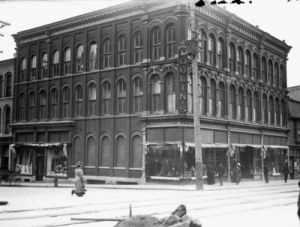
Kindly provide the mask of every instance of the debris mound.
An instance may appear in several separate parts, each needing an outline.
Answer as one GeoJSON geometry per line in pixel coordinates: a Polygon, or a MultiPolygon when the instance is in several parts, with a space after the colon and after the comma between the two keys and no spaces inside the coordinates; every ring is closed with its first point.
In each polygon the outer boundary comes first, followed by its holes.
{"type": "Polygon", "coordinates": [[[139,216],[134,216],[130,218],[118,223],[115,227],[160,227],[161,224],[158,222],[158,218],[153,217],[148,215],[137,215],[139,216]]]}

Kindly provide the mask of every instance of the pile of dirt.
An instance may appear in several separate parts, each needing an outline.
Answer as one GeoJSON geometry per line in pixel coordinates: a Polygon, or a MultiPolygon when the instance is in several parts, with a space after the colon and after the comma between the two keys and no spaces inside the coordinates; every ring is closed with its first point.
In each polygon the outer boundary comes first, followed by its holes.
{"type": "Polygon", "coordinates": [[[139,216],[134,216],[130,218],[118,223],[115,227],[159,227],[161,224],[157,221],[160,221],[156,218],[148,215],[141,215],[139,216]]]}

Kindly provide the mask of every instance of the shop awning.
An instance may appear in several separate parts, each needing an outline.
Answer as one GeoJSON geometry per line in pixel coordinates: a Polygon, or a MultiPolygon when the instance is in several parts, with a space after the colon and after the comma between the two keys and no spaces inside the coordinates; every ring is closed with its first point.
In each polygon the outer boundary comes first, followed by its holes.
{"type": "MultiPolygon", "coordinates": [[[[213,144],[201,144],[201,147],[204,148],[228,148],[228,144],[215,143],[213,144]]],[[[190,147],[195,147],[195,143],[190,143],[186,142],[185,145],[185,146],[190,147]]]]}

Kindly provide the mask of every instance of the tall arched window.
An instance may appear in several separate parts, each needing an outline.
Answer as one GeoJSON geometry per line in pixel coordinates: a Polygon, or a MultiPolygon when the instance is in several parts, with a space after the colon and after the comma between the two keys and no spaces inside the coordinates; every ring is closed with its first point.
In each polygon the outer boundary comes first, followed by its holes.
{"type": "Polygon", "coordinates": [[[141,168],[142,166],[142,159],[143,155],[142,146],[142,140],[140,136],[134,136],[132,140],[132,156],[131,161],[132,159],[131,166],[133,168],[141,168]]]}
{"type": "Polygon", "coordinates": [[[267,74],[267,67],[266,58],[264,57],[262,57],[262,65],[261,69],[262,71],[262,75],[261,75],[264,82],[265,83],[269,82],[268,81],[267,74]]]}
{"type": "Polygon", "coordinates": [[[216,63],[215,59],[216,53],[216,42],[215,38],[213,34],[211,34],[209,35],[208,44],[208,55],[209,55],[208,57],[209,65],[214,66],[215,66],[215,61],[216,63]]]}
{"type": "Polygon", "coordinates": [[[217,51],[218,62],[219,68],[222,69],[224,68],[224,58],[225,54],[223,53],[225,53],[224,48],[224,42],[222,38],[219,38],[218,41],[218,51],[217,49],[218,53],[217,51]]]}
{"type": "Polygon", "coordinates": [[[247,121],[251,121],[252,119],[252,95],[250,90],[247,90],[246,97],[246,104],[245,102],[246,107],[245,120],[247,121]]]}
{"type": "Polygon", "coordinates": [[[47,104],[46,92],[43,89],[39,94],[39,117],[40,119],[44,119],[47,118],[46,104],[47,104]]]}
{"type": "Polygon", "coordinates": [[[33,91],[29,93],[29,120],[35,119],[35,94],[33,91]]]}
{"type": "Polygon", "coordinates": [[[76,59],[76,72],[82,72],[83,70],[83,58],[84,50],[83,45],[79,45],[77,48],[76,59]]]}
{"type": "Polygon", "coordinates": [[[207,85],[206,81],[204,77],[201,77],[199,81],[199,87],[200,103],[200,114],[203,115],[207,113],[206,102],[207,98],[207,94],[206,89],[207,89],[207,85]]]}
{"type": "Polygon", "coordinates": [[[280,123],[280,105],[279,100],[280,99],[276,98],[275,103],[275,125],[278,125],[279,127],[280,123]]]}
{"type": "Polygon", "coordinates": [[[103,115],[110,114],[110,110],[111,94],[111,88],[110,83],[106,81],[106,82],[103,83],[102,88],[102,100],[103,98],[102,105],[102,113],[103,115]]]}
{"type": "Polygon", "coordinates": [[[58,51],[54,51],[52,57],[52,76],[58,76],[59,74],[59,53],[58,51]]]}
{"type": "Polygon", "coordinates": [[[10,73],[9,72],[6,76],[6,97],[8,97],[12,96],[12,74],[10,73]]]}
{"type": "Polygon", "coordinates": [[[30,77],[29,79],[30,81],[36,79],[36,57],[35,55],[31,57],[30,68],[30,77]]]}
{"type": "Polygon", "coordinates": [[[188,113],[192,113],[193,111],[193,83],[192,76],[189,75],[188,78],[188,113]]]}
{"type": "Polygon", "coordinates": [[[133,84],[133,113],[140,112],[142,111],[141,104],[142,106],[142,98],[143,94],[142,81],[140,77],[138,77],[134,79],[133,84]]]}
{"type": "Polygon", "coordinates": [[[52,89],[51,92],[51,100],[50,98],[51,104],[51,118],[58,118],[58,94],[57,89],[52,89]]]}
{"type": "Polygon", "coordinates": [[[253,114],[253,118],[254,122],[257,122],[258,124],[259,120],[259,113],[260,105],[258,92],[256,91],[254,94],[254,105],[253,114]]]}
{"type": "Polygon", "coordinates": [[[97,44],[95,43],[91,43],[89,49],[89,71],[95,70],[96,68],[97,52],[97,44]]]}
{"type": "Polygon", "coordinates": [[[123,167],[127,166],[125,165],[126,155],[125,156],[126,151],[126,147],[125,138],[122,136],[118,136],[116,142],[116,165],[114,166],[119,167],[123,167]]]}
{"type": "Polygon", "coordinates": [[[239,75],[242,76],[243,76],[244,70],[244,56],[243,49],[240,47],[238,47],[237,62],[237,70],[239,75]]]}
{"type": "Polygon", "coordinates": [[[154,75],[151,79],[152,93],[152,112],[154,112],[159,111],[160,91],[161,93],[160,88],[160,79],[158,75],[154,75]]]}
{"type": "Polygon", "coordinates": [[[278,87],[279,83],[279,68],[277,63],[275,63],[274,68],[274,83],[275,87],[278,87]]]}
{"type": "Polygon", "coordinates": [[[263,97],[263,106],[262,104],[263,108],[263,112],[262,110],[263,114],[263,120],[264,124],[268,124],[269,120],[268,106],[268,102],[266,94],[264,94],[263,97]]]}
{"type": "Polygon", "coordinates": [[[175,108],[176,100],[175,83],[174,75],[172,74],[168,74],[166,78],[166,86],[167,108],[167,112],[174,112],[176,107],[175,108]]]}
{"type": "Polygon", "coordinates": [[[96,114],[96,87],[95,83],[90,83],[89,87],[88,88],[88,92],[89,92],[88,97],[89,101],[88,99],[88,106],[89,116],[97,115],[96,114]]]}
{"type": "Polygon", "coordinates": [[[41,78],[47,78],[48,68],[48,57],[47,53],[43,53],[42,55],[41,62],[41,78]]]}
{"type": "Polygon", "coordinates": [[[70,60],[71,62],[71,50],[70,48],[66,48],[64,52],[64,74],[68,74],[71,73],[70,60]]]}
{"type": "Polygon", "coordinates": [[[235,88],[232,84],[230,87],[229,94],[229,117],[230,115],[233,120],[236,116],[236,110],[235,112],[236,104],[236,97],[235,92],[236,94],[235,88]]]}
{"type": "Polygon", "coordinates": [[[126,83],[124,79],[120,79],[117,84],[117,112],[118,114],[125,113],[126,101],[126,83]]]}
{"type": "Polygon", "coordinates": [[[8,105],[5,109],[5,121],[4,132],[5,134],[9,134],[10,132],[10,128],[9,126],[11,122],[11,111],[9,106],[8,105]]]}
{"type": "Polygon", "coordinates": [[[154,28],[151,33],[151,46],[152,60],[159,60],[160,58],[161,50],[160,52],[161,44],[161,32],[159,28],[154,28]]]}
{"type": "Polygon", "coordinates": [[[26,77],[26,58],[22,58],[21,61],[21,65],[20,69],[21,67],[20,82],[25,81],[26,77]]]}
{"type": "Polygon", "coordinates": [[[176,53],[175,49],[176,37],[176,31],[175,26],[170,26],[172,27],[167,28],[167,46],[166,44],[167,48],[167,56],[168,60],[170,58],[174,58],[176,53]]]}
{"type": "Polygon", "coordinates": [[[108,137],[106,136],[104,136],[101,141],[101,166],[110,166],[110,141],[108,137]]]}
{"type": "Polygon", "coordinates": [[[219,113],[218,113],[220,117],[225,117],[225,111],[226,97],[226,93],[225,86],[223,82],[220,82],[219,85],[219,101],[218,106],[219,106],[218,110],[219,108],[219,113]]]}
{"type": "Polygon", "coordinates": [[[261,79],[257,76],[259,76],[259,72],[258,69],[259,71],[258,64],[258,57],[256,53],[254,53],[253,56],[253,68],[252,73],[253,71],[253,76],[254,80],[258,80],[261,79]]]}
{"type": "Polygon", "coordinates": [[[279,78],[280,76],[279,81],[279,85],[282,89],[283,87],[283,80],[285,77],[284,73],[284,69],[282,65],[280,67],[280,73],[279,78]]]}
{"type": "Polygon", "coordinates": [[[285,102],[282,98],[281,105],[281,125],[284,126],[287,124],[286,113],[286,108],[287,108],[285,104],[285,102]]]}
{"type": "Polygon", "coordinates": [[[87,166],[96,166],[97,163],[96,158],[96,143],[94,137],[90,136],[87,141],[87,166]]]}
{"type": "Polygon", "coordinates": [[[134,46],[134,58],[133,62],[136,63],[142,62],[143,60],[143,41],[141,32],[136,32],[134,35],[133,39],[134,41],[133,48],[134,46]]]}
{"type": "Polygon", "coordinates": [[[274,125],[275,121],[274,123],[274,111],[275,113],[274,108],[274,100],[272,96],[270,96],[269,99],[269,113],[270,119],[269,117],[270,121],[270,124],[273,125],[274,125]]]}
{"type": "Polygon", "coordinates": [[[120,66],[125,65],[126,59],[126,46],[125,37],[126,36],[122,35],[118,38],[118,65],[120,66]]]}
{"type": "Polygon", "coordinates": [[[69,89],[68,87],[64,87],[63,90],[63,94],[62,92],[63,98],[62,96],[63,108],[63,114],[62,114],[64,118],[70,117],[69,114],[70,102],[70,98],[69,89]]]}
{"type": "Polygon", "coordinates": [[[251,55],[249,50],[247,50],[246,53],[246,59],[245,63],[246,71],[245,69],[246,73],[246,76],[249,78],[251,78],[251,66],[252,64],[251,59],[251,55]]]}
{"type": "Polygon", "coordinates": [[[244,116],[244,90],[241,88],[239,88],[238,99],[238,106],[237,106],[238,108],[237,113],[238,115],[238,119],[243,120],[244,116]]]}
{"type": "Polygon", "coordinates": [[[230,43],[229,48],[229,68],[230,72],[233,72],[234,74],[235,70],[235,59],[236,59],[235,57],[236,53],[234,44],[232,43],[230,43]]]}
{"type": "Polygon", "coordinates": [[[211,80],[210,83],[211,83],[210,94],[209,103],[210,101],[209,105],[210,111],[209,111],[213,117],[214,116],[216,115],[216,103],[217,105],[216,100],[216,84],[214,80],[211,80]]]}
{"type": "Polygon", "coordinates": [[[111,67],[111,50],[110,39],[108,38],[104,40],[103,45],[103,68],[106,68],[111,67]]]}
{"type": "Polygon", "coordinates": [[[268,82],[272,87],[273,85],[273,64],[271,60],[269,60],[268,63],[268,82]]]}
{"type": "Polygon", "coordinates": [[[19,121],[25,120],[25,97],[23,93],[21,93],[20,95],[19,93],[18,108],[19,106],[18,111],[18,115],[19,121]]]}
{"type": "Polygon", "coordinates": [[[78,116],[82,116],[82,106],[83,98],[82,87],[81,85],[77,85],[75,89],[75,114],[76,118],[78,116]]]}
{"type": "Polygon", "coordinates": [[[202,50],[198,52],[198,60],[199,62],[204,64],[206,60],[207,46],[207,39],[206,32],[202,29],[200,30],[201,34],[202,38],[203,38],[201,42],[199,42],[199,46],[201,49],[202,50]]]}

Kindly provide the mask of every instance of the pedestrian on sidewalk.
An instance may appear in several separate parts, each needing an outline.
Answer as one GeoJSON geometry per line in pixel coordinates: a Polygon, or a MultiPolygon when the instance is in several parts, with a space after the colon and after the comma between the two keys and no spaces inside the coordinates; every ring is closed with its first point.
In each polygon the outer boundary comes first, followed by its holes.
{"type": "Polygon", "coordinates": [[[84,178],[83,174],[83,170],[81,168],[81,164],[79,161],[75,170],[75,190],[73,189],[71,193],[71,195],[75,194],[80,197],[81,197],[85,194],[84,189],[82,186],[82,181],[84,178]]]}
{"type": "Polygon", "coordinates": [[[220,186],[223,186],[223,179],[222,178],[224,174],[224,169],[221,163],[220,162],[218,169],[218,175],[220,183],[220,186]]]}
{"type": "Polygon", "coordinates": [[[234,170],[234,174],[236,179],[235,178],[236,181],[237,186],[240,182],[241,180],[241,171],[239,166],[238,163],[237,163],[234,170]]]}
{"type": "Polygon", "coordinates": [[[207,168],[207,183],[208,185],[212,185],[215,184],[215,177],[213,167],[210,163],[208,163],[207,168]]]}
{"type": "Polygon", "coordinates": [[[265,179],[265,183],[269,183],[268,172],[269,174],[269,169],[266,163],[264,163],[264,167],[263,170],[265,179]]]}
{"type": "Polygon", "coordinates": [[[284,180],[286,184],[287,182],[288,176],[289,172],[290,174],[289,169],[287,161],[282,169],[282,173],[284,174],[284,180]]]}

